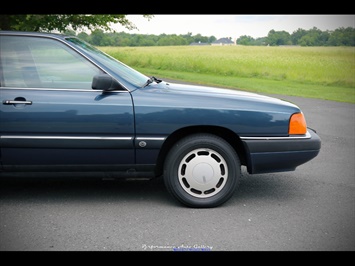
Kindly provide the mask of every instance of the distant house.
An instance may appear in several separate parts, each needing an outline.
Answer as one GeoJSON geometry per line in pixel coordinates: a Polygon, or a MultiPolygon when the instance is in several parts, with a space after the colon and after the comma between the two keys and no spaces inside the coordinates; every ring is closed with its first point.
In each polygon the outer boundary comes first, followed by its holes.
{"type": "Polygon", "coordinates": [[[221,46],[226,45],[235,45],[235,43],[229,38],[221,38],[217,40],[211,43],[213,44],[210,45],[216,45],[214,46],[219,45],[221,46]]]}

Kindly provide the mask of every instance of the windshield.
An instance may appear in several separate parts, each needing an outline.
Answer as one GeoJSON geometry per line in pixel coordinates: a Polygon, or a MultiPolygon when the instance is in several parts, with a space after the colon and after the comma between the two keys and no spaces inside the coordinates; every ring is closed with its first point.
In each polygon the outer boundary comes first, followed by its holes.
{"type": "Polygon", "coordinates": [[[84,50],[103,65],[108,67],[115,73],[123,79],[129,83],[137,87],[142,87],[146,84],[148,77],[128,66],[118,60],[103,52],[89,44],[75,37],[71,37],[66,39],[76,46],[84,50]]]}

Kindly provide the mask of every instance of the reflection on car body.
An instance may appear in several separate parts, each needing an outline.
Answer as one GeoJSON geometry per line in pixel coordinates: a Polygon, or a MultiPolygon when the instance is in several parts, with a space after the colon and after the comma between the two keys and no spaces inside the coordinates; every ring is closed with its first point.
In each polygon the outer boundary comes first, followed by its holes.
{"type": "Polygon", "coordinates": [[[321,141],[316,132],[308,128],[302,111],[296,105],[282,100],[236,90],[170,83],[152,77],[148,77],[75,37],[56,34],[7,31],[0,31],[1,62],[0,113],[0,146],[0,176],[73,176],[81,174],[87,176],[151,178],[163,176],[166,187],[173,197],[188,207],[215,207],[227,201],[236,190],[241,174],[241,166],[245,166],[250,174],[293,170],[317,156],[321,147],[321,141]]]}

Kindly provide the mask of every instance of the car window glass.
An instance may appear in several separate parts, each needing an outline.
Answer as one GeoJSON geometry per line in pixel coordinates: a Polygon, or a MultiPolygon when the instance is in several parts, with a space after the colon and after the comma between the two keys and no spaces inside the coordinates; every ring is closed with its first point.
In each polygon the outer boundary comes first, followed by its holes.
{"type": "Polygon", "coordinates": [[[137,87],[142,87],[147,81],[148,77],[116,59],[109,55],[101,51],[95,47],[77,38],[73,37],[69,37],[65,39],[70,42],[78,48],[83,50],[94,58],[99,62],[108,67],[114,72],[118,74],[120,78],[137,87]]]}
{"type": "Polygon", "coordinates": [[[2,59],[1,61],[3,74],[2,87],[9,87],[38,88],[87,89],[91,89],[92,80],[94,75],[98,74],[102,71],[69,47],[59,41],[51,39],[39,38],[20,36],[1,36],[0,50],[2,59]]]}

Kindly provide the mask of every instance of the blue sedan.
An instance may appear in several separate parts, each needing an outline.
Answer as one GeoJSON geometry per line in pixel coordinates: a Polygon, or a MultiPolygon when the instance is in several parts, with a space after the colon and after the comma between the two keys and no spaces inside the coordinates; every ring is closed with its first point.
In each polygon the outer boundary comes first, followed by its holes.
{"type": "Polygon", "coordinates": [[[241,174],[241,167],[245,166],[249,174],[291,171],[316,157],[321,149],[321,140],[315,131],[307,127],[304,115],[298,106],[282,100],[236,90],[169,83],[154,77],[148,77],[76,37],[45,33],[30,32],[0,31],[0,101],[0,177],[35,176],[72,176],[123,178],[153,178],[162,176],[167,189],[176,200],[189,207],[216,207],[227,201],[237,189],[241,174]]]}

